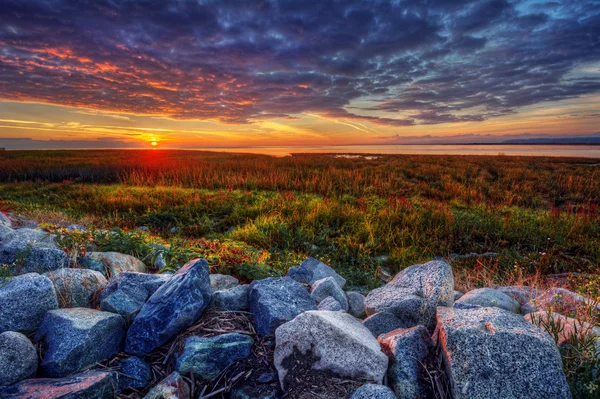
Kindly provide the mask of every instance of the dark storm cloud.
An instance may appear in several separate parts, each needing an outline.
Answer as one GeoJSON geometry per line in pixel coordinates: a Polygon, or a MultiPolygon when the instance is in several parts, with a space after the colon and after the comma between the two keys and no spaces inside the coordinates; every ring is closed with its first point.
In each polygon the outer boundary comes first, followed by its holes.
{"type": "Polygon", "coordinates": [[[214,119],[227,123],[247,123],[257,120],[306,113],[393,126],[482,120],[515,112],[519,107],[581,96],[600,91],[600,80],[571,74],[576,67],[600,61],[600,6],[597,1],[574,0],[548,3],[500,0],[474,1],[463,0],[403,1],[249,1],[123,0],[53,1],[4,0],[0,17],[0,98],[21,101],[35,101],[121,112],[168,115],[180,119],[214,119]],[[360,109],[349,107],[352,100],[365,99],[374,104],[360,109]]]}

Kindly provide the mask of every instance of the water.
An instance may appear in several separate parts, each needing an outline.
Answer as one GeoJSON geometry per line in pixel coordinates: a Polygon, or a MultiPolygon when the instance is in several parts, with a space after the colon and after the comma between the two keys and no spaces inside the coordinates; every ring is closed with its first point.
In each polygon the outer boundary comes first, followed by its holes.
{"type": "Polygon", "coordinates": [[[357,145],[335,146],[266,146],[244,147],[211,147],[193,148],[197,150],[204,150],[243,153],[255,153],[276,156],[285,156],[295,153],[325,153],[348,154],[435,154],[462,155],[491,155],[496,156],[500,155],[515,156],[539,156],[589,158],[600,158],[600,145],[511,145],[493,144],[491,145],[357,145]]]}

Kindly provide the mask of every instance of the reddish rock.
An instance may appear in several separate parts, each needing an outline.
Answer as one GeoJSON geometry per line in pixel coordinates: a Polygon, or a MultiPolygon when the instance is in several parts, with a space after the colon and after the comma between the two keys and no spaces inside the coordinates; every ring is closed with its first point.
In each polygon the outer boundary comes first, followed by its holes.
{"type": "Polygon", "coordinates": [[[111,399],[118,396],[113,385],[113,376],[111,372],[91,371],[63,378],[57,379],[46,378],[25,380],[18,384],[8,387],[0,387],[0,397],[5,398],[51,399],[111,399]]]}

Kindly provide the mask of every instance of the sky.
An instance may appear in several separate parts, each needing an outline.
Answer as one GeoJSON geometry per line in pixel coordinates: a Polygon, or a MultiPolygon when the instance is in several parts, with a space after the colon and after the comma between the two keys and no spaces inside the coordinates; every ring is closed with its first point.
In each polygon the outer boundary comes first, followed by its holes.
{"type": "Polygon", "coordinates": [[[178,0],[0,0],[0,145],[8,148],[95,147],[186,148],[227,146],[374,144],[437,142],[492,142],[509,138],[548,136],[577,136],[598,133],[600,124],[600,0],[463,0],[333,1],[285,0],[280,1],[178,0]]]}

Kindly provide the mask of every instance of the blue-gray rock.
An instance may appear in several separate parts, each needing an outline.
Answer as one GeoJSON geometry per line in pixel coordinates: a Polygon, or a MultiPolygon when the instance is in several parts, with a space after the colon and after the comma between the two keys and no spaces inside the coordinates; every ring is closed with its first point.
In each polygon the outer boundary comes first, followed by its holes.
{"type": "Polygon", "coordinates": [[[118,274],[110,280],[108,284],[100,296],[100,309],[106,311],[120,314],[126,321],[129,325],[133,321],[148,299],[164,284],[171,279],[171,275],[159,274],[152,274],[133,272],[124,272],[118,274]]]}
{"type": "Polygon", "coordinates": [[[260,336],[264,336],[275,332],[275,329],[287,321],[291,320],[299,314],[306,311],[317,309],[316,303],[305,288],[299,283],[288,277],[282,278],[272,278],[253,281],[250,285],[248,296],[250,310],[253,314],[257,331],[260,336]]]}
{"type": "Polygon", "coordinates": [[[211,288],[213,292],[217,291],[226,290],[236,287],[239,283],[239,280],[233,276],[221,274],[210,274],[210,278],[211,288]]]}
{"type": "Polygon", "coordinates": [[[71,224],[66,227],[68,231],[75,232],[80,232],[84,233],[88,232],[88,230],[85,226],[78,224],[71,224]]]}
{"type": "Polygon", "coordinates": [[[393,391],[388,387],[384,385],[372,384],[365,384],[358,389],[354,392],[350,399],[397,399],[397,398],[393,391]]]}
{"type": "Polygon", "coordinates": [[[109,276],[108,275],[108,270],[107,266],[103,261],[85,256],[77,257],[77,265],[83,269],[87,269],[99,272],[105,277],[109,276]]]}
{"type": "Polygon", "coordinates": [[[383,311],[392,313],[404,321],[411,321],[413,325],[425,325],[428,329],[433,330],[435,323],[436,306],[452,306],[454,299],[454,281],[451,267],[442,260],[436,260],[427,263],[410,266],[396,275],[392,281],[380,288],[372,290],[365,299],[365,310],[368,315],[383,311]]]}
{"type": "Polygon", "coordinates": [[[199,317],[210,302],[212,292],[210,286],[208,262],[202,258],[187,263],[149,298],[135,318],[127,334],[126,349],[128,353],[139,355],[145,355],[166,342],[180,332],[193,324],[199,317]]]}
{"type": "Polygon", "coordinates": [[[239,286],[226,290],[217,291],[213,292],[211,305],[224,310],[237,311],[244,311],[249,309],[248,298],[249,285],[239,285],[239,286]]]}
{"type": "Polygon", "coordinates": [[[50,377],[62,377],[94,365],[112,357],[122,351],[125,334],[125,322],[120,315],[87,308],[73,308],[71,309],[58,309],[47,312],[41,325],[36,335],[36,340],[40,341],[44,349],[40,369],[43,376],[50,377]]]}
{"type": "Polygon", "coordinates": [[[470,309],[478,309],[484,307],[479,305],[466,303],[460,302],[456,302],[458,303],[454,303],[453,308],[461,310],[470,309]]]}
{"type": "Polygon", "coordinates": [[[491,307],[467,310],[439,307],[437,311],[438,342],[446,362],[453,399],[488,398],[526,398],[530,399],[555,398],[572,398],[562,367],[561,356],[552,337],[529,323],[521,316],[499,308],[491,307]]]}
{"type": "Polygon", "coordinates": [[[495,288],[495,289],[515,299],[519,304],[521,308],[521,312],[524,314],[528,314],[537,311],[536,307],[537,297],[541,295],[543,291],[532,287],[526,286],[499,286],[495,288]]]}
{"type": "Polygon", "coordinates": [[[344,311],[347,311],[349,307],[347,298],[345,293],[333,277],[328,277],[315,281],[311,286],[311,297],[318,303],[328,297],[333,297],[341,306],[344,311]]]}
{"type": "Polygon", "coordinates": [[[455,290],[454,293],[454,300],[456,301],[462,297],[465,294],[457,290],[455,290]]]}
{"type": "Polygon", "coordinates": [[[325,311],[344,311],[341,304],[334,298],[329,296],[322,300],[318,305],[318,310],[325,311]]]}
{"type": "Polygon", "coordinates": [[[408,399],[417,399],[426,397],[428,389],[424,382],[426,381],[424,373],[426,373],[423,364],[434,348],[434,343],[431,338],[427,329],[423,326],[418,326],[407,329],[398,329],[386,334],[382,335],[378,338],[383,350],[387,355],[390,361],[388,372],[389,381],[395,392],[398,397],[408,399]]]}
{"type": "Polygon", "coordinates": [[[118,397],[118,390],[114,388],[113,373],[100,371],[90,371],[59,379],[51,378],[28,379],[9,387],[0,387],[0,397],[4,398],[51,399],[113,399],[118,397]]]}
{"type": "Polygon", "coordinates": [[[5,245],[0,245],[0,264],[8,265],[9,272],[13,275],[36,272],[41,273],[61,268],[68,267],[68,257],[62,250],[52,247],[41,245],[37,243],[30,245],[29,244],[23,245],[12,242],[5,245]]]}
{"type": "Polygon", "coordinates": [[[12,227],[12,223],[11,221],[5,213],[0,211],[0,226],[8,227],[8,228],[12,227]]]}
{"type": "Polygon", "coordinates": [[[62,268],[43,274],[53,282],[59,303],[59,307],[63,308],[78,307],[92,307],[94,294],[105,287],[107,283],[106,278],[101,273],[88,269],[66,268],[62,268]]]}
{"type": "Polygon", "coordinates": [[[143,399],[190,399],[190,389],[187,383],[183,379],[179,373],[173,372],[150,390],[143,399]]]}
{"type": "Polygon", "coordinates": [[[312,285],[315,281],[328,277],[333,277],[341,288],[343,288],[347,281],[333,270],[333,269],[317,259],[311,257],[302,262],[299,266],[290,268],[288,272],[288,276],[301,283],[310,284],[312,285]]]}
{"type": "Polygon", "coordinates": [[[227,367],[236,361],[249,357],[254,340],[251,337],[243,334],[235,333],[229,333],[207,338],[195,336],[187,338],[185,344],[182,354],[176,358],[176,369],[180,374],[185,375],[192,373],[197,376],[206,379],[211,379],[217,376],[227,367]]]}
{"type": "Polygon", "coordinates": [[[92,252],[85,255],[89,258],[101,261],[106,264],[107,272],[107,277],[112,277],[123,272],[134,272],[147,273],[147,266],[141,261],[133,256],[116,252],[92,252]]]}
{"type": "Polygon", "coordinates": [[[150,366],[147,362],[140,358],[135,356],[132,356],[122,360],[118,363],[118,367],[120,367],[120,372],[118,375],[118,385],[120,390],[131,389],[137,389],[145,387],[150,382],[152,375],[152,371],[150,366]]]}
{"type": "Polygon", "coordinates": [[[36,273],[31,273],[10,278],[0,281],[0,333],[6,331],[14,331],[27,333],[36,331],[42,322],[44,316],[47,311],[58,308],[58,302],[56,293],[53,284],[49,279],[36,273]]]}
{"type": "Polygon", "coordinates": [[[28,338],[24,335],[17,332],[7,331],[0,334],[0,386],[6,386],[15,384],[34,375],[37,370],[38,362],[36,349],[28,338]]]}
{"type": "Polygon", "coordinates": [[[480,288],[468,292],[456,301],[455,306],[461,304],[476,305],[482,307],[497,307],[516,313],[520,312],[520,305],[515,299],[497,290],[489,288],[480,288]]]}
{"type": "Polygon", "coordinates": [[[348,313],[349,313],[358,318],[363,318],[366,314],[365,315],[364,305],[365,297],[360,292],[354,291],[350,291],[346,293],[348,299],[349,307],[348,313]]]}
{"type": "Polygon", "coordinates": [[[406,321],[401,320],[393,314],[388,312],[379,312],[372,315],[365,319],[362,323],[375,337],[379,337],[379,335],[401,328],[410,328],[413,324],[412,320],[406,321]]]}

